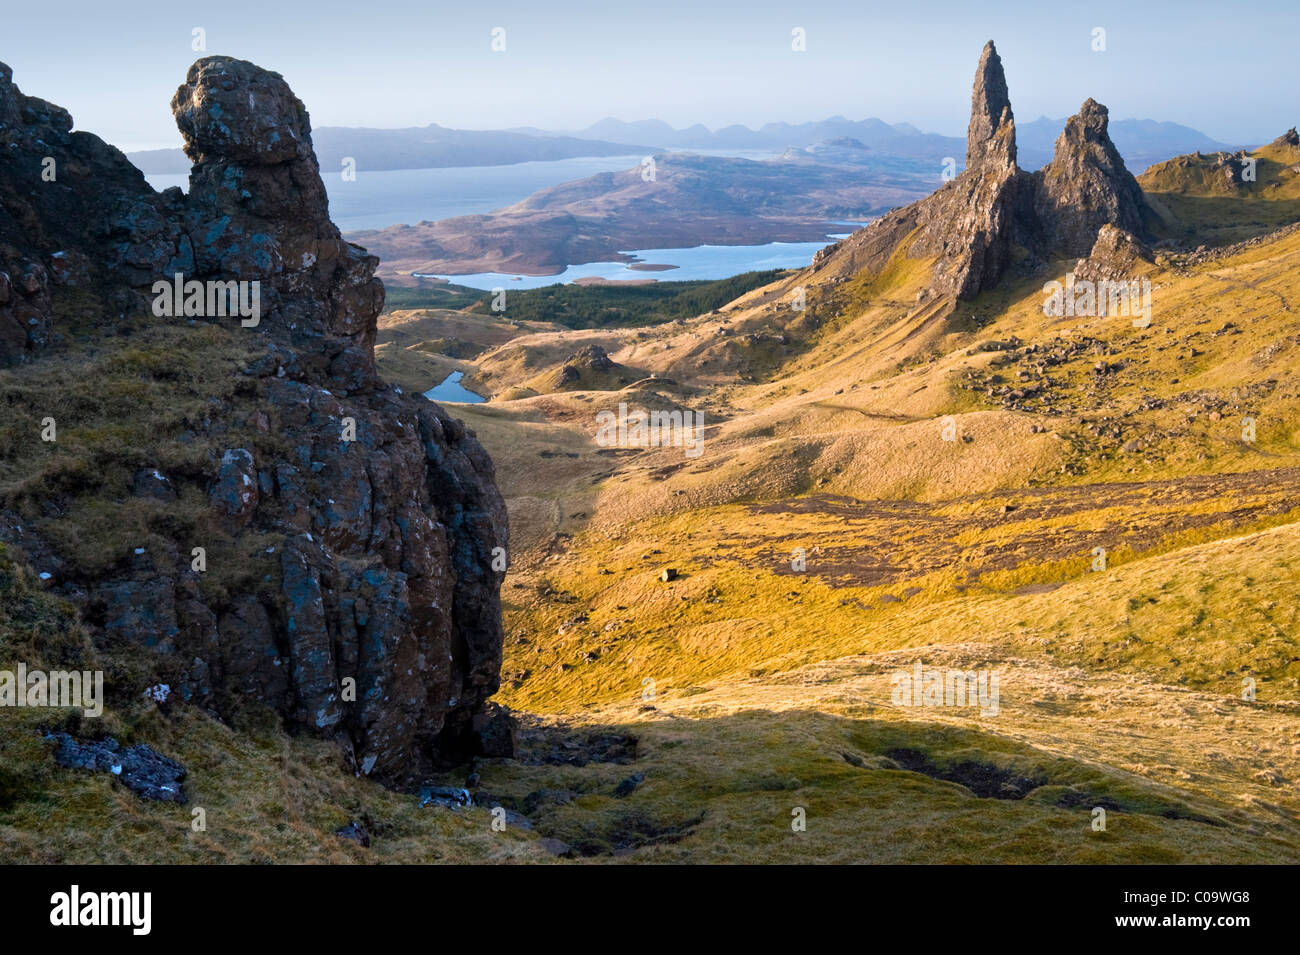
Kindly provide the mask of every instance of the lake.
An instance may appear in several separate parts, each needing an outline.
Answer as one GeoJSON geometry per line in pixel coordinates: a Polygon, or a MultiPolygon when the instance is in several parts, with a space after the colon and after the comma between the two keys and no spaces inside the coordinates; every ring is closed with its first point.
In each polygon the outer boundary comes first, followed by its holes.
{"type": "Polygon", "coordinates": [[[476,403],[486,402],[486,398],[463,387],[459,383],[464,374],[460,371],[453,371],[447,378],[433,388],[425,392],[424,396],[428,399],[443,402],[476,403]]]}
{"type": "Polygon", "coordinates": [[[706,245],[688,248],[648,249],[630,251],[645,263],[677,265],[675,269],[660,271],[636,270],[621,262],[592,263],[570,266],[561,273],[549,276],[518,276],[502,273],[484,273],[439,276],[457,284],[479,289],[532,289],[588,277],[625,280],[644,280],[649,278],[665,281],[710,280],[725,278],[751,271],[806,267],[816,252],[845,235],[837,233],[823,242],[783,243],[779,242],[748,246],[728,246],[706,245]]]}
{"type": "MultiPolygon", "coordinates": [[[[545,162],[531,162],[501,166],[369,171],[359,170],[354,181],[344,182],[338,173],[323,176],[329,198],[331,217],[341,231],[382,228],[396,224],[409,224],[471,214],[480,214],[517,203],[541,189],[602,172],[629,169],[640,163],[641,156],[587,157],[545,162]]],[[[188,175],[153,175],[145,177],[156,190],[174,186],[188,189],[188,175]]]]}
{"type": "MultiPolygon", "coordinates": [[[[634,168],[642,159],[641,155],[587,157],[499,166],[373,171],[358,170],[355,181],[344,182],[337,173],[323,176],[330,202],[331,217],[343,232],[436,220],[463,215],[487,213],[520,202],[541,189],[604,172],[634,168]]],[[[750,271],[780,268],[800,268],[809,264],[814,253],[839,236],[821,242],[779,243],[751,246],[701,246],[693,248],[628,250],[646,263],[677,265],[677,269],[649,272],[630,269],[621,262],[593,263],[570,267],[557,276],[536,277],[491,273],[445,277],[455,283],[477,288],[535,288],[585,277],[671,281],[724,278],[750,271]]],[[[147,175],[148,182],[158,191],[173,186],[188,189],[188,175],[147,175]]],[[[750,150],[700,150],[696,152],[752,159],[770,158],[775,152],[750,150]]]]}
{"type": "MultiPolygon", "coordinates": [[[[412,224],[464,215],[487,213],[520,202],[540,190],[600,173],[630,169],[641,163],[642,155],[587,157],[497,166],[372,171],[358,170],[355,181],[345,182],[337,172],[322,176],[329,196],[331,217],[342,231],[383,228],[395,224],[412,224]]],[[[146,175],[147,181],[158,191],[173,186],[188,190],[188,174],[146,175]]],[[[774,155],[769,151],[708,151],[714,154],[759,159],[774,155]]]]}

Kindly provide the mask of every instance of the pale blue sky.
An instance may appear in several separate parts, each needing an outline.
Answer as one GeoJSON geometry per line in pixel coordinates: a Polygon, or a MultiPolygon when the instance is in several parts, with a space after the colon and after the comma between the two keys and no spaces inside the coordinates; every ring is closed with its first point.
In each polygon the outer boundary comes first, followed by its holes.
{"type": "Polygon", "coordinates": [[[229,0],[219,6],[147,0],[64,0],[56,4],[6,4],[0,53],[24,91],[70,108],[79,128],[91,130],[127,150],[179,144],[167,102],[197,54],[191,48],[191,28],[205,28],[208,53],[234,54],[283,73],[310,110],[314,125],[338,125],[580,128],[610,114],[625,119],[662,118],[676,126],[813,120],[836,114],[910,122],[928,131],[964,136],[974,64],[984,41],[993,37],[1004,59],[1014,108],[1020,120],[1070,115],[1088,95],[1109,106],[1114,118],[1149,118],[1184,123],[1226,142],[1249,144],[1272,138],[1300,120],[1298,104],[1300,1],[1262,0],[1238,7],[1220,2],[926,2],[731,0],[492,3],[229,0]],[[807,52],[791,51],[791,29],[806,29],[807,52]],[[1107,52],[1091,51],[1092,29],[1106,28],[1107,52]],[[506,52],[490,50],[493,27],[506,28],[506,52]]]}

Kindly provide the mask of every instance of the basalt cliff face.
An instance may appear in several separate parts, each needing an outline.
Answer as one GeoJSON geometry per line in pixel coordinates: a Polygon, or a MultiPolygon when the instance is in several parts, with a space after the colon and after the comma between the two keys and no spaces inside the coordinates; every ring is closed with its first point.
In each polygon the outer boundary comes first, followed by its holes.
{"type": "Polygon", "coordinates": [[[1052,163],[1032,174],[1017,166],[1015,122],[1001,60],[991,40],[984,48],[975,75],[965,169],[929,197],[888,214],[814,260],[814,267],[848,256],[856,269],[879,270],[902,247],[910,258],[931,258],[935,261],[928,294],[931,299],[965,300],[994,287],[1007,273],[1027,274],[1055,259],[1088,257],[1104,226],[1116,227],[1140,242],[1148,238],[1149,210],[1139,187],[1108,136],[1108,110],[1089,98],[1057,139],[1052,163]]]}
{"type": "MultiPolygon", "coordinates": [[[[278,74],[225,56],[195,62],[171,104],[193,165],[189,191],[154,192],[119,151],[73,126],[67,111],[19,93],[8,68],[0,64],[0,363],[31,370],[67,344],[58,303],[68,289],[97,304],[105,319],[151,312],[155,283],[181,273],[185,280],[260,283],[260,322],[241,331],[257,344],[233,398],[216,401],[196,429],[212,448],[197,472],[173,473],[146,464],[125,487],[98,489],[114,499],[151,498],[169,502],[201,490],[209,519],[244,552],[262,555],[269,567],[253,587],[212,590],[190,558],[195,538],[178,534],[167,546],[135,549],[100,575],[78,572],[39,532],[40,521],[25,521],[0,498],[0,539],[23,551],[53,587],[78,605],[101,647],[125,642],[154,649],[154,677],[186,701],[221,716],[249,699],[272,709],[293,729],[337,739],[356,771],[407,783],[436,766],[482,753],[509,755],[512,735],[506,717],[486,701],[497,687],[502,641],[499,588],[508,534],[505,510],[488,457],[472,433],[431,402],[386,386],[376,375],[372,348],[385,290],[374,276],[377,259],[343,240],[330,219],[305,108],[278,74]],[[274,456],[221,438],[251,428],[284,449],[274,456]]],[[[54,495],[39,506],[47,517],[73,505],[54,495]]],[[[182,326],[240,319],[152,318],[182,326]]],[[[9,409],[39,417],[42,409],[9,409]]]]}

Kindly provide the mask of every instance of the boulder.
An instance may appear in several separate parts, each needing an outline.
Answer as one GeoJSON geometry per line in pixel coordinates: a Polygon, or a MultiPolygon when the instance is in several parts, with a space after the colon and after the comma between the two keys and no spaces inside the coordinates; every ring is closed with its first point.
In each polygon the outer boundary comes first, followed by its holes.
{"type": "Polygon", "coordinates": [[[78,740],[67,733],[59,732],[45,737],[56,743],[55,760],[61,766],[111,774],[141,799],[185,803],[186,799],[182,783],[186,775],[186,769],[175,761],[159,753],[151,747],[143,744],[125,747],[110,737],[102,741],[78,740]]]}
{"type": "Polygon", "coordinates": [[[354,821],[335,830],[334,834],[339,838],[357,843],[361,848],[369,848],[371,843],[370,835],[360,823],[354,821]]]}
{"type": "Polygon", "coordinates": [[[145,468],[137,471],[133,477],[132,484],[132,496],[168,501],[174,501],[176,497],[175,489],[170,480],[155,468],[145,468]]]}
{"type": "Polygon", "coordinates": [[[1154,254],[1148,246],[1133,234],[1113,225],[1106,224],[1098,231],[1096,240],[1088,256],[1077,263],[1073,273],[1076,280],[1101,281],[1120,281],[1132,278],[1144,264],[1154,263],[1154,254]]]}

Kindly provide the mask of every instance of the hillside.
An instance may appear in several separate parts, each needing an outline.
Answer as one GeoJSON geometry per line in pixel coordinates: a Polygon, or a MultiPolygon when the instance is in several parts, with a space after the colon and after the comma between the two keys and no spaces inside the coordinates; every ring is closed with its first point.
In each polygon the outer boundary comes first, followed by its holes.
{"type": "MultiPolygon", "coordinates": [[[[1170,260],[1150,273],[1163,302],[1155,332],[1105,319],[1046,321],[1039,286],[1029,282],[975,301],[983,327],[908,338],[914,284],[899,281],[871,289],[870,300],[763,366],[703,364],[722,327],[760,328],[761,296],[680,326],[598,336],[613,359],[675,380],[456,407],[496,459],[515,534],[514,566],[505,594],[507,638],[502,698],[512,706],[588,732],[636,734],[642,784],[624,807],[600,795],[616,779],[575,769],[545,784],[588,795],[546,814],[547,831],[575,845],[616,846],[632,812],[661,835],[632,858],[714,860],[1148,862],[1273,861],[1300,859],[1294,792],[1300,666],[1296,652],[1300,438],[1294,429],[1300,340],[1278,300],[1295,297],[1300,236],[1293,232],[1235,256],[1196,266],[1170,260]],[[677,449],[609,451],[593,443],[594,413],[622,401],[705,411],[706,454],[692,462],[677,449]],[[890,675],[917,662],[959,669],[996,668],[1003,681],[998,717],[892,706],[890,675]],[[1052,407],[987,392],[1017,381],[1048,357],[1052,407]],[[797,805],[818,819],[815,839],[798,840],[780,822],[797,805]],[[1108,833],[1093,840],[1088,815],[1096,804],[1111,810],[1108,833]],[[962,441],[941,441],[944,414],[952,414],[962,441]],[[1241,440],[1245,416],[1258,420],[1257,442],[1241,440]],[[1107,571],[1093,571],[1096,547],[1107,550],[1107,571]],[[1240,698],[1245,677],[1255,681],[1255,701],[1240,698]],[[806,554],[806,572],[791,570],[797,547],[806,554]]],[[[594,333],[556,331],[514,341],[478,364],[485,376],[509,369],[508,353],[528,350],[532,379],[594,333]]],[[[520,785],[495,769],[484,776],[500,788],[520,785]]]]}
{"type": "Polygon", "coordinates": [[[1195,241],[1220,246],[1261,236],[1300,219],[1300,139],[1293,128],[1269,144],[1255,150],[1179,156],[1149,168],[1139,180],[1157,217],[1156,231],[1173,242],[1187,245],[1195,241]]]}
{"type": "MultiPolygon", "coordinates": [[[[1279,861],[1300,858],[1295,786],[1300,729],[1296,583],[1300,583],[1300,431],[1300,339],[1289,303],[1299,298],[1300,231],[1285,227],[1242,247],[1196,252],[1213,238],[1192,233],[1192,249],[1151,252],[1095,219],[1080,262],[1076,219],[1053,220],[1050,201],[1018,206],[1001,221],[1038,237],[1032,269],[1015,253],[992,286],[969,293],[970,259],[913,254],[934,208],[957,209],[942,193],[832,247],[812,266],[704,316],[645,329],[531,330],[461,365],[498,395],[490,404],[455,406],[496,459],[515,539],[506,603],[503,701],[593,733],[635,733],[643,782],[620,808],[575,769],[562,785],[584,796],[549,811],[546,830],[574,844],[618,845],[605,826],[654,825],[631,857],[661,860],[1163,862],[1279,861]],[[996,717],[946,708],[910,709],[891,702],[892,676],[915,665],[999,672],[1003,697],[996,717]],[[1137,328],[1127,315],[1045,316],[1044,282],[1117,270],[1151,283],[1151,324],[1137,328]],[[692,460],[679,448],[602,447],[596,415],[619,404],[704,412],[703,454],[692,460]],[[539,381],[587,345],[645,376],[641,381],[513,398],[512,386],[539,381]],[[791,808],[807,808],[809,833],[789,832],[791,808]],[[1111,813],[1105,834],[1089,829],[1095,806],[1111,813]]],[[[972,122],[974,203],[998,183],[1040,183],[997,163],[998,125],[972,122]]],[[[1161,195],[1130,191],[1121,164],[1105,177],[1118,198],[1110,214],[1143,230],[1161,195]]],[[[975,118],[1010,116],[990,80],[976,91],[975,118]]],[[[949,229],[974,215],[946,215],[949,229]]]]}
{"type": "MultiPolygon", "coordinates": [[[[614,294],[534,295],[520,315],[472,306],[382,311],[373,257],[337,238],[321,200],[304,109],[277,75],[224,57],[199,61],[177,94],[176,111],[196,158],[190,197],[156,196],[99,141],[60,139],[71,125],[51,110],[6,161],[37,168],[40,138],[93,168],[162,238],[127,250],[66,210],[95,207],[90,190],[33,207],[20,189],[3,197],[46,234],[0,219],[6,275],[0,399],[22,413],[0,435],[0,666],[102,666],[113,688],[102,720],[16,708],[0,711],[0,857],[27,862],[1300,863],[1300,327],[1300,214],[1288,220],[1290,141],[1259,150],[1260,182],[1227,189],[1207,159],[1176,160],[1135,179],[1112,139],[1107,108],[1088,98],[1062,128],[1046,166],[1024,169],[1002,60],[990,42],[977,64],[963,173],[820,252],[811,263],[693,315],[679,312],[698,289],[659,287],[632,321],[543,320],[547,303],[619,301],[614,294]],[[262,274],[277,296],[261,339],[232,323],[149,320],[134,289],[171,263],[182,236],[227,236],[196,247],[202,275],[262,274]],[[50,731],[144,747],[184,766],[187,802],[141,800],[122,778],[59,763],[50,731]],[[382,669],[335,734],[317,718],[333,684],[367,662],[382,669]],[[54,258],[47,282],[26,266],[56,244],[115,265],[70,282],[54,258]],[[454,370],[489,401],[443,408],[415,397],[454,370]],[[194,536],[212,534],[215,572],[190,586],[184,557],[194,536]],[[177,634],[137,611],[172,574],[177,634]],[[53,449],[29,437],[42,408],[66,421],[53,449]],[[345,413],[370,437],[359,462],[336,436],[345,413]],[[679,426],[635,439],[627,417],[644,411],[679,426]],[[935,672],[977,695],[961,703],[930,698],[935,672]],[[217,619],[214,650],[198,640],[199,604],[217,619]],[[272,236],[276,269],[262,269],[255,234],[272,236]],[[251,203],[219,185],[235,178],[251,186],[251,203]],[[189,807],[208,810],[208,830],[191,829],[189,807]],[[164,677],[187,693],[146,695],[164,677]],[[383,759],[374,775],[357,770],[365,752],[383,759]],[[508,569],[497,572],[488,555],[508,545],[508,569]],[[273,110],[249,113],[248,86],[273,110]],[[1095,297],[1118,285],[1135,298],[1095,297]]],[[[788,213],[778,180],[763,179],[761,202],[788,213]]],[[[563,201],[598,208],[601,194],[571,186],[563,201]]]]}

